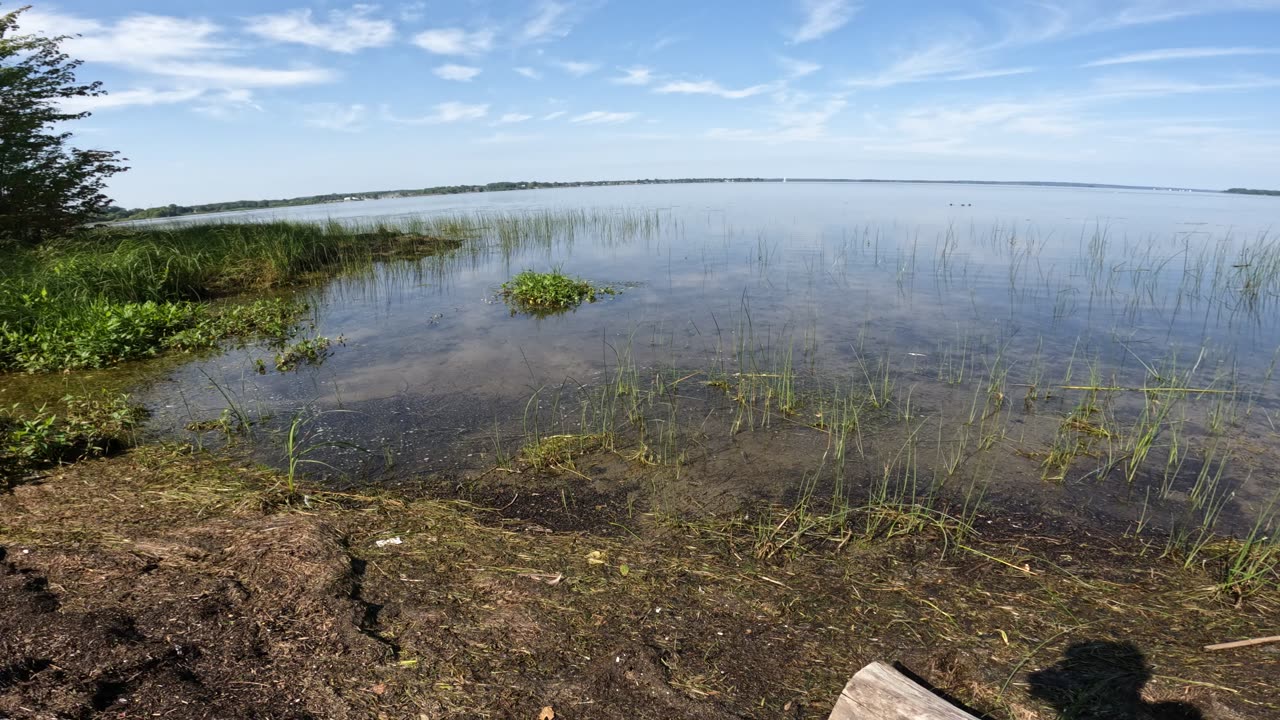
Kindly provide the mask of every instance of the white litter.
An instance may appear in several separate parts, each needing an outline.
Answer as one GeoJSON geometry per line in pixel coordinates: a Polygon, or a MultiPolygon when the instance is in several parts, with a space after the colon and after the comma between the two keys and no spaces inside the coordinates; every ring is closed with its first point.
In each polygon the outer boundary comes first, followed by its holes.
{"type": "Polygon", "coordinates": [[[390,545],[398,545],[403,544],[402,539],[398,536],[392,538],[375,541],[375,545],[380,548],[390,545]]]}

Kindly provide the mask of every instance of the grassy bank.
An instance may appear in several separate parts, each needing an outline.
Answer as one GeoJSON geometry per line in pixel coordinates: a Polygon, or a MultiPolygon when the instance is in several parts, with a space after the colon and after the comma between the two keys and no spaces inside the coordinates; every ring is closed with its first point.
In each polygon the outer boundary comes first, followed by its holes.
{"type": "Polygon", "coordinates": [[[316,273],[342,271],[388,257],[418,257],[456,248],[461,240],[380,226],[360,228],[340,224],[264,223],[97,229],[33,248],[11,250],[0,267],[0,370],[45,371],[102,367],[127,359],[149,356],[169,349],[190,350],[209,347],[228,338],[261,335],[284,341],[301,309],[297,304],[278,300],[208,305],[211,299],[305,282],[316,273]]]}

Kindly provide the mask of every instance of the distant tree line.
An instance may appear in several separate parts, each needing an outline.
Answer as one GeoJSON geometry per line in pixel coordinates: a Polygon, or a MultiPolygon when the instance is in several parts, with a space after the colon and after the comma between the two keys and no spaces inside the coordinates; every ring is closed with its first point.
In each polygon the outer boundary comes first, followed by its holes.
{"type": "Polygon", "coordinates": [[[1275,196],[1280,196],[1280,190],[1249,189],[1245,188],[1232,188],[1225,191],[1226,193],[1252,195],[1275,196]]]}
{"type": "Polygon", "coordinates": [[[192,205],[171,204],[160,207],[127,209],[115,206],[109,208],[100,215],[102,220],[129,220],[178,217],[183,215],[273,208],[352,201],[488,192],[557,188],[630,185],[722,182],[761,182],[769,180],[762,178],[682,178],[678,179],[649,179],[560,182],[525,181],[487,183],[482,185],[452,185],[415,189],[325,194],[273,200],[248,200],[192,205]]]}

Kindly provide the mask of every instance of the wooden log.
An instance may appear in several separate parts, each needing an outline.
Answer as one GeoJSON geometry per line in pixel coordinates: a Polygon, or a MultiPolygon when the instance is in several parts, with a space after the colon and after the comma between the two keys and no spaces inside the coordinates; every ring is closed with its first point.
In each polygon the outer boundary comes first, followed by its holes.
{"type": "Polygon", "coordinates": [[[978,720],[973,716],[952,705],[888,665],[880,662],[873,662],[854,675],[843,690],[828,720],[978,720]]]}

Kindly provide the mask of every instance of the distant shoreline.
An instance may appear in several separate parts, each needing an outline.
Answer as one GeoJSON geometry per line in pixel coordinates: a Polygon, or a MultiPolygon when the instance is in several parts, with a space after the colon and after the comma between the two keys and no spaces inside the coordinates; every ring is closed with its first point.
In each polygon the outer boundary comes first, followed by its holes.
{"type": "Polygon", "coordinates": [[[1259,195],[1280,195],[1280,191],[1237,188],[1218,190],[1152,185],[1133,185],[1047,181],[943,180],[856,178],[728,177],[718,178],[646,179],[560,182],[498,182],[479,185],[438,186],[426,188],[338,193],[269,200],[246,200],[183,206],[174,204],[149,208],[113,208],[105,220],[143,220],[231,212],[374,200],[539,189],[667,184],[764,183],[821,183],[963,185],[1125,190],[1171,192],[1219,193],[1259,195]]]}

